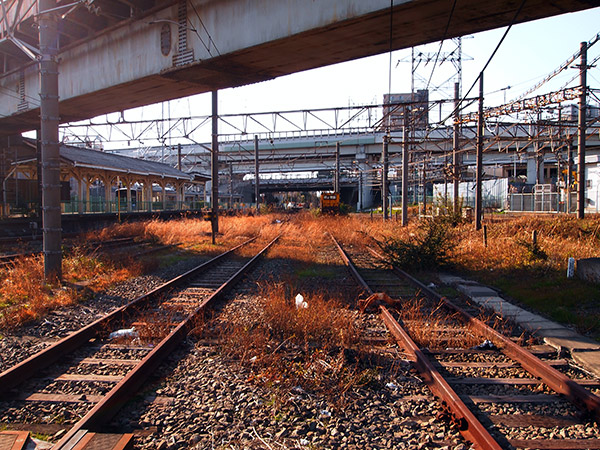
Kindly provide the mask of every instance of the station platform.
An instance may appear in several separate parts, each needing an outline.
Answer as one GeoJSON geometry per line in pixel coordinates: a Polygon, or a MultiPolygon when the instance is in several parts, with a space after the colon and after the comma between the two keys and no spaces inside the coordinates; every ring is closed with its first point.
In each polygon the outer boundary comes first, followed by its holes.
{"type": "MultiPolygon", "coordinates": [[[[78,233],[95,229],[99,229],[120,222],[130,222],[155,219],[166,220],[183,217],[202,217],[202,211],[196,210],[164,210],[166,211],[143,212],[133,212],[117,214],[113,213],[83,214],[63,214],[61,218],[63,234],[78,233]]],[[[0,241],[17,239],[26,240],[32,240],[41,239],[42,231],[41,220],[30,218],[13,218],[0,220],[0,241]]]]}
{"type": "Polygon", "coordinates": [[[514,322],[537,337],[542,338],[544,342],[560,351],[567,351],[575,362],[583,368],[600,378],[600,343],[590,338],[584,336],[571,329],[510,303],[501,297],[496,290],[473,281],[464,279],[455,275],[440,274],[439,279],[443,284],[452,286],[478,304],[497,313],[501,316],[514,322]]]}

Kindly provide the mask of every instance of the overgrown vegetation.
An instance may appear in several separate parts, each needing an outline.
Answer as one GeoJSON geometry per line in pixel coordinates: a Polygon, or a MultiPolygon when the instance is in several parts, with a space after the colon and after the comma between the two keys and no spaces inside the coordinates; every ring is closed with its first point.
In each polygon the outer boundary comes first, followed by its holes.
{"type": "MultiPolygon", "coordinates": [[[[563,216],[545,216],[511,217],[504,214],[498,222],[486,215],[488,238],[486,247],[481,231],[475,231],[473,224],[447,217],[421,223],[412,218],[407,227],[403,227],[395,220],[384,222],[378,216],[358,215],[327,217],[314,217],[309,211],[290,216],[270,214],[251,217],[221,217],[217,246],[211,245],[209,221],[186,218],[169,222],[157,221],[118,225],[87,235],[86,241],[102,240],[130,236],[141,237],[160,244],[179,244],[189,254],[214,254],[254,236],[263,242],[283,233],[279,243],[269,253],[269,258],[306,263],[297,269],[298,283],[321,282],[332,275],[324,266],[315,265],[315,256],[330,239],[325,232],[329,231],[346,244],[360,246],[374,238],[395,258],[394,263],[412,272],[419,268],[452,270],[499,288],[509,296],[555,319],[575,326],[600,338],[600,287],[580,280],[567,280],[565,276],[568,257],[577,259],[597,256],[600,242],[600,218],[590,215],[584,220],[563,216]],[[537,229],[538,237],[534,245],[531,235],[537,229]]],[[[64,259],[65,284],[45,287],[42,282],[42,260],[38,257],[22,259],[2,269],[0,275],[0,326],[16,325],[41,316],[51,309],[78,301],[115,283],[145,271],[149,267],[137,267],[129,262],[107,263],[93,253],[78,251],[64,259]]],[[[341,264],[336,255],[331,254],[330,264],[341,264]]]]}
{"type": "Polygon", "coordinates": [[[17,259],[14,263],[3,268],[0,272],[0,328],[10,328],[44,316],[47,312],[60,307],[71,305],[107,288],[114,284],[142,273],[146,270],[141,262],[127,259],[117,264],[85,253],[77,248],[71,253],[65,256],[63,260],[63,283],[48,284],[44,283],[44,268],[42,255],[17,259]]]}
{"type": "Polygon", "coordinates": [[[284,283],[267,282],[260,286],[261,309],[250,317],[245,317],[236,323],[223,325],[221,332],[226,352],[249,367],[256,382],[285,391],[299,387],[305,391],[330,395],[332,400],[356,384],[364,377],[360,369],[348,361],[347,354],[358,342],[358,331],[355,325],[356,314],[343,307],[341,303],[323,293],[314,293],[304,299],[306,305],[298,306],[292,289],[284,283]]]}
{"type": "Polygon", "coordinates": [[[443,307],[443,302],[432,309],[426,305],[426,299],[415,297],[405,302],[402,307],[398,312],[403,323],[412,338],[419,346],[428,348],[432,350],[437,350],[449,348],[470,348],[481,343],[482,338],[471,332],[459,333],[449,332],[445,329],[452,326],[455,321],[455,327],[462,322],[458,313],[450,314],[443,307]]]}
{"type": "Polygon", "coordinates": [[[415,270],[434,269],[448,266],[451,261],[452,252],[456,246],[455,238],[448,222],[440,219],[431,219],[423,222],[416,232],[407,238],[388,236],[377,242],[388,262],[397,267],[408,270],[415,270]]]}

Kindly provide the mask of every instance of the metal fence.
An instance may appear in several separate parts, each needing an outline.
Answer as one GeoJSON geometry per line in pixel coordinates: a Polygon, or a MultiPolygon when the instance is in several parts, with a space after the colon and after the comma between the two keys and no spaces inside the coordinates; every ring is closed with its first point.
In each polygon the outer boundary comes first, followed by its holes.
{"type": "MultiPolygon", "coordinates": [[[[484,208],[493,208],[502,209],[506,207],[508,192],[508,178],[498,178],[500,179],[486,180],[482,181],[482,202],[484,208]]],[[[462,202],[462,207],[475,207],[475,198],[476,194],[475,189],[476,186],[474,181],[459,183],[459,196],[462,202]]],[[[434,201],[438,202],[444,199],[452,199],[452,184],[448,183],[447,184],[439,183],[433,185],[433,193],[434,201]]]]}
{"type": "MultiPolygon", "coordinates": [[[[535,193],[510,193],[508,197],[508,206],[511,211],[518,212],[549,212],[564,213],[568,211],[566,197],[557,192],[537,192],[535,193]]],[[[567,212],[573,213],[577,211],[577,193],[571,193],[570,210],[567,212]]]]}

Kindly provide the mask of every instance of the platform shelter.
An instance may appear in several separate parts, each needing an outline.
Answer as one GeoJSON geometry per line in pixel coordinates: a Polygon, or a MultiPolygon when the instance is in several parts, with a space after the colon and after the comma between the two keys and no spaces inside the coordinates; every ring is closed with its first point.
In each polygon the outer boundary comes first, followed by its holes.
{"type": "MultiPolygon", "coordinates": [[[[204,194],[204,184],[210,178],[200,173],[187,173],[165,164],[133,158],[92,149],[65,145],[61,145],[60,152],[61,182],[61,208],[63,214],[76,214],[199,209],[203,206],[204,194]]],[[[2,179],[2,217],[18,215],[35,214],[39,204],[41,188],[38,178],[40,171],[37,141],[21,137],[5,152],[13,158],[3,157],[5,167],[2,179]]]]}

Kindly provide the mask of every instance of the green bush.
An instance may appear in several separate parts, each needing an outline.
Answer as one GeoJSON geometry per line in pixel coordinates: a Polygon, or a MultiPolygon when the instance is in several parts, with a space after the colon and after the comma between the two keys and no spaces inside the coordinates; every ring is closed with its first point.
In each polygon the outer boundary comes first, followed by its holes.
{"type": "Polygon", "coordinates": [[[409,240],[404,240],[396,238],[387,238],[382,242],[377,242],[382,251],[387,262],[402,269],[411,270],[433,269],[448,266],[450,262],[452,250],[457,246],[451,228],[451,224],[444,220],[436,219],[425,220],[421,225],[416,235],[409,240]]]}

